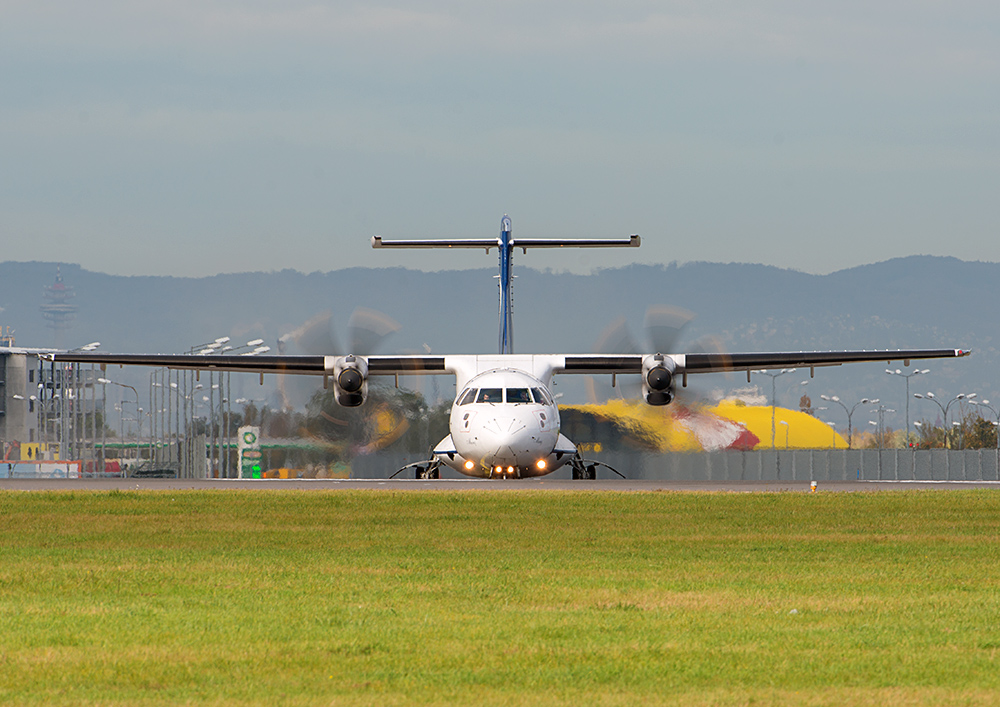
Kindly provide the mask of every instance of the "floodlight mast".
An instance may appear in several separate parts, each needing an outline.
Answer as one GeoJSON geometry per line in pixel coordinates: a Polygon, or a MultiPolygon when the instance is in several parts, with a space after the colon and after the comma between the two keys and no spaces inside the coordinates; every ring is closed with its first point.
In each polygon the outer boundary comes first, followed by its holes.
{"type": "Polygon", "coordinates": [[[906,424],[906,432],[907,444],[909,445],[910,426],[909,407],[909,379],[914,376],[919,375],[924,375],[929,373],[930,369],[918,369],[908,374],[903,373],[898,367],[896,370],[886,369],[886,374],[899,376],[905,378],[906,384],[906,402],[905,406],[906,424]]]}
{"type": "MultiPolygon", "coordinates": [[[[135,465],[139,466],[139,450],[141,435],[141,419],[140,415],[141,409],[139,406],[139,397],[136,388],[130,385],[113,381],[103,377],[95,379],[106,388],[107,384],[115,385],[124,388],[131,389],[135,396],[136,416],[137,429],[136,432],[136,452],[135,465]]],[[[102,459],[106,451],[102,449],[102,459]]],[[[121,413],[123,419],[124,411],[122,408],[121,413]]],[[[122,441],[124,444],[124,436],[122,436],[122,441]]],[[[106,392],[104,398],[106,402],[106,392]]]]}
{"type": "Polygon", "coordinates": [[[780,376],[789,373],[794,372],[796,368],[782,369],[776,373],[772,373],[766,370],[754,370],[749,372],[769,376],[772,380],[772,394],[771,398],[772,416],[772,433],[771,438],[772,446],[772,450],[775,449],[775,443],[776,429],[775,422],[776,400],[776,379],[780,376]]]}
{"type": "Polygon", "coordinates": [[[838,404],[844,409],[848,420],[848,449],[852,448],[853,431],[852,424],[852,416],[857,407],[863,404],[876,404],[880,402],[879,399],[874,399],[864,398],[849,409],[836,395],[830,396],[820,394],[821,399],[838,404]]]}
{"type": "Polygon", "coordinates": [[[929,400],[938,406],[942,413],[944,430],[947,430],[948,424],[948,412],[952,404],[959,401],[966,400],[972,401],[978,395],[975,393],[961,393],[949,400],[947,404],[943,405],[938,401],[932,392],[928,392],[924,395],[917,393],[913,394],[913,398],[929,400]]]}

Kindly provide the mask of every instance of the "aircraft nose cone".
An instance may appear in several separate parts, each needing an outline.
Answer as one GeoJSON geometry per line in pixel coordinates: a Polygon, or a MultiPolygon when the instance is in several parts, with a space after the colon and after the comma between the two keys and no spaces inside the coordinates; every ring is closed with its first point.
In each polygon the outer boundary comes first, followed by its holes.
{"type": "Polygon", "coordinates": [[[483,461],[490,466],[518,466],[520,461],[518,451],[524,444],[519,441],[527,429],[523,421],[510,417],[499,416],[486,421],[483,426],[483,440],[489,450],[483,457],[483,461]]]}
{"type": "Polygon", "coordinates": [[[519,431],[526,429],[524,423],[516,418],[510,417],[495,417],[484,423],[484,431],[500,440],[513,439],[519,431]]]}

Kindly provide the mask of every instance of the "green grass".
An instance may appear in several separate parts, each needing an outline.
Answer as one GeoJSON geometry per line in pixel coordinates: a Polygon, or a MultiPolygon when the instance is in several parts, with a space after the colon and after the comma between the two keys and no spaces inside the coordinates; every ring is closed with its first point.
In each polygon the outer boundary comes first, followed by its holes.
{"type": "Polygon", "coordinates": [[[1000,699],[1000,494],[991,491],[816,494],[248,492],[0,493],[0,704],[91,705],[598,704],[790,705],[996,704],[1000,699]]]}

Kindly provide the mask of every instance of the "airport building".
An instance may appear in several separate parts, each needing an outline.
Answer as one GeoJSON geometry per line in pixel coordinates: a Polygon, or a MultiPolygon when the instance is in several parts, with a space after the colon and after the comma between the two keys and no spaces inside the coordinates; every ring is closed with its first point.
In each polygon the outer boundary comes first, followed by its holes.
{"type": "Polygon", "coordinates": [[[45,369],[39,356],[44,350],[0,346],[0,439],[4,460],[26,461],[59,459],[59,441],[57,437],[57,410],[52,397],[62,386],[53,384],[51,372],[45,369]]]}
{"type": "Polygon", "coordinates": [[[30,349],[15,347],[11,337],[0,344],[0,455],[0,478],[15,475],[46,475],[45,469],[56,469],[63,474],[69,463],[83,475],[111,475],[134,474],[200,477],[231,474],[236,464],[234,442],[218,437],[206,439],[206,426],[220,431],[222,420],[229,421],[232,414],[222,408],[222,397],[229,389],[222,382],[217,386],[214,425],[197,416],[194,397],[204,386],[195,382],[195,377],[159,368],[150,375],[149,397],[156,413],[144,411],[140,405],[139,394],[134,387],[104,379],[100,368],[92,365],[56,364],[45,357],[52,349],[30,349]],[[127,395],[128,413],[106,395],[109,385],[128,389],[136,396],[127,395]],[[109,411],[120,422],[117,431],[107,424],[109,411]]]}
{"type": "MultiPolygon", "coordinates": [[[[36,403],[38,397],[28,392],[30,384],[34,389],[37,372],[37,357],[23,350],[8,347],[0,349],[0,441],[3,445],[3,459],[14,458],[20,460],[22,456],[22,444],[32,445],[38,441],[39,417],[36,403]]],[[[38,452],[29,446],[26,450],[30,455],[38,452]]]]}

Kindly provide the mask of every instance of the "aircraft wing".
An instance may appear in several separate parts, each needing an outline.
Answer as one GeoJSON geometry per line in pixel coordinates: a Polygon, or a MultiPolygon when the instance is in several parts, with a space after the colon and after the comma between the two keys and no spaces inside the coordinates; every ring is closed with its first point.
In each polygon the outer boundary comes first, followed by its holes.
{"type": "MultiPolygon", "coordinates": [[[[698,353],[669,355],[680,372],[693,374],[745,370],[829,366],[861,362],[884,362],[964,357],[972,352],[961,349],[901,349],[884,350],[735,353],[698,353]]],[[[105,367],[109,365],[129,365],[197,370],[210,370],[255,373],[275,373],[325,375],[333,371],[336,357],[311,355],[120,354],[93,352],[67,352],[44,355],[47,359],[57,362],[87,363],[105,367]]],[[[551,367],[558,372],[585,374],[616,373],[622,374],[641,373],[644,356],[637,354],[616,355],[567,355],[557,357],[563,361],[551,367]]],[[[446,365],[446,356],[411,355],[391,356],[380,355],[364,357],[371,375],[448,373],[451,367],[446,365]]],[[[492,357],[499,364],[503,356],[492,357]]]]}
{"type": "MultiPolygon", "coordinates": [[[[840,365],[847,363],[904,361],[907,366],[910,360],[964,357],[972,352],[961,349],[901,349],[890,350],[820,351],[794,352],[726,353],[707,353],[673,354],[668,357],[674,361],[678,372],[686,374],[784,368],[809,368],[840,365]]],[[[566,355],[562,371],[568,373],[596,374],[601,373],[641,373],[644,356],[635,354],[617,355],[566,355]]]]}
{"type": "Polygon", "coordinates": [[[903,361],[906,366],[910,360],[941,358],[954,358],[968,356],[972,352],[960,349],[912,349],[904,350],[784,352],[764,353],[705,353],[687,354],[683,356],[683,369],[689,373],[701,373],[745,370],[829,366],[860,362],[903,361]]]}
{"type": "MultiPolygon", "coordinates": [[[[103,367],[111,365],[161,367],[177,369],[255,373],[275,373],[321,375],[332,373],[336,356],[302,355],[236,355],[170,354],[120,354],[96,352],[66,352],[44,355],[45,359],[60,363],[81,363],[99,365],[103,367]]],[[[434,373],[446,373],[444,356],[418,356],[366,356],[369,374],[380,375],[434,373]]]]}

